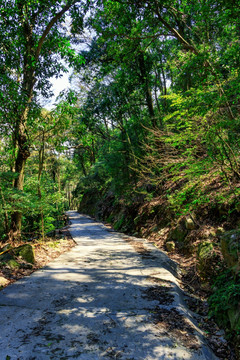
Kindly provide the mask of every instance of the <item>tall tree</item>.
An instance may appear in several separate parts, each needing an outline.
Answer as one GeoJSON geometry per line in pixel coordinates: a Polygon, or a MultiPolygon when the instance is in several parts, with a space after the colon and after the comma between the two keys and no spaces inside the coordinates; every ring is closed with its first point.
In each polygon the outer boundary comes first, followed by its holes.
{"type": "MultiPolygon", "coordinates": [[[[82,57],[77,55],[70,45],[70,31],[75,34],[82,31],[83,17],[86,11],[88,1],[81,0],[57,1],[42,1],[31,0],[27,1],[17,0],[0,0],[0,7],[0,91],[1,104],[0,109],[0,122],[5,125],[12,138],[12,148],[13,154],[12,170],[17,174],[14,180],[14,188],[23,191],[24,171],[26,161],[30,155],[30,147],[29,134],[34,126],[34,120],[39,110],[38,103],[39,95],[47,97],[51,95],[49,79],[53,76],[58,77],[65,68],[60,60],[61,58],[75,66],[79,66],[82,62],[82,57]],[[67,27],[67,22],[71,18],[71,22],[67,27]]],[[[15,211],[12,216],[10,235],[12,239],[19,238],[21,231],[21,221],[22,215],[20,211],[15,211]]]]}

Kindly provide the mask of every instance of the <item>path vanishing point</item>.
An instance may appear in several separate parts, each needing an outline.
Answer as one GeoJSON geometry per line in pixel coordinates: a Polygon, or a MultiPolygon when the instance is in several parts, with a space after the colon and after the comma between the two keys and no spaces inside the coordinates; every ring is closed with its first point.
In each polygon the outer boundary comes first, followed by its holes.
{"type": "Polygon", "coordinates": [[[89,360],[110,359],[133,360],[155,360],[159,359],[170,360],[209,360],[217,359],[207,345],[204,336],[198,328],[193,315],[184,303],[184,293],[178,288],[177,265],[163,253],[147,241],[110,231],[104,225],[74,211],[68,212],[71,222],[70,231],[77,245],[68,252],[62,255],[43,268],[7,287],[0,292],[0,360],[61,360],[70,359],[89,360]]]}

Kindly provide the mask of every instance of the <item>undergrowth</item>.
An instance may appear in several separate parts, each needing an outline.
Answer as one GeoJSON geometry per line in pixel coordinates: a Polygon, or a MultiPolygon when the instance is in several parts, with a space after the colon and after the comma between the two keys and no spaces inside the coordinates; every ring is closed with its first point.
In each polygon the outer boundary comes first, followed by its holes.
{"type": "Polygon", "coordinates": [[[239,307],[240,299],[240,276],[233,275],[230,270],[225,270],[222,274],[218,276],[213,285],[213,294],[209,298],[209,308],[210,306],[209,316],[214,317],[218,323],[220,327],[227,329],[227,336],[240,335],[240,320],[231,313],[231,309],[239,307]]]}

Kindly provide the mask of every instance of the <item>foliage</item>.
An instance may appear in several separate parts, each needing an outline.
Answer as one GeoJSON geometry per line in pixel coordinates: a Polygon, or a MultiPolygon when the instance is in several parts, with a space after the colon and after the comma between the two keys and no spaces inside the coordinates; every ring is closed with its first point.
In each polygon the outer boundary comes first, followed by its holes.
{"type": "MultiPolygon", "coordinates": [[[[57,220],[67,208],[76,207],[95,216],[100,207],[106,218],[114,220],[116,229],[129,229],[135,221],[136,225],[149,216],[159,223],[168,224],[171,217],[176,221],[182,215],[197,213],[206,220],[231,222],[239,213],[240,175],[240,75],[239,70],[240,60],[239,43],[240,9],[238,2],[209,0],[205,1],[149,0],[145,1],[121,0],[18,1],[0,0],[0,203],[0,241],[43,236],[58,225],[57,220]],[[52,97],[51,79],[60,77],[67,69],[72,66],[72,91],[62,93],[51,112],[41,108],[41,101],[52,97]],[[162,206],[146,209],[139,215],[135,204],[154,202],[162,206]],[[130,212],[126,220],[123,209],[130,212]]],[[[227,325],[228,299],[234,307],[239,298],[239,279],[232,279],[226,285],[224,273],[215,283],[218,289],[211,298],[211,311],[223,323],[227,325]]]]}
{"type": "MultiPolygon", "coordinates": [[[[209,303],[210,309],[209,316],[214,316],[218,322],[220,326],[231,329],[230,321],[228,314],[229,310],[237,308],[239,304],[240,298],[240,281],[239,276],[234,277],[230,270],[226,270],[217,278],[213,286],[214,291],[213,292],[209,299],[209,303]]],[[[240,334],[240,327],[237,329],[232,329],[232,331],[236,331],[237,334],[240,334]]]]}
{"type": "MultiPolygon", "coordinates": [[[[4,137],[0,140],[8,154],[7,162],[10,170],[16,174],[13,182],[13,186],[19,194],[23,191],[24,183],[24,173],[26,162],[30,155],[38,127],[36,127],[36,119],[41,117],[41,111],[40,100],[41,96],[48,98],[52,96],[50,78],[61,76],[61,72],[66,71],[66,67],[61,59],[77,68],[82,64],[83,58],[73,49],[66,26],[67,16],[74,16],[71,28],[75,38],[77,33],[82,31],[82,19],[86,10],[84,1],[69,1],[65,2],[59,1],[14,1],[2,0],[0,4],[0,41],[1,45],[0,66],[0,128],[4,137]]],[[[9,236],[12,241],[21,237],[22,209],[18,208],[12,212],[9,228],[9,236]]],[[[41,129],[44,130],[44,124],[41,129]]]]}

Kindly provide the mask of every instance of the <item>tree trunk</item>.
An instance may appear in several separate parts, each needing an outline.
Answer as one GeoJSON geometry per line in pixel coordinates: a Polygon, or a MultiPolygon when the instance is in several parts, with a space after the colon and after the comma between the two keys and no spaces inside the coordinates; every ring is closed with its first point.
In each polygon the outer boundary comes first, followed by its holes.
{"type": "MultiPolygon", "coordinates": [[[[33,89],[36,81],[35,77],[35,73],[43,45],[48,35],[52,28],[58,21],[78,0],[73,0],[64,5],[61,10],[54,15],[51,16],[51,12],[49,12],[49,21],[40,33],[38,29],[35,36],[33,36],[33,30],[36,24],[34,24],[35,16],[40,15],[41,11],[37,14],[30,14],[28,7],[24,1],[19,1],[18,10],[21,20],[21,29],[25,41],[23,42],[24,46],[24,57],[23,64],[21,64],[21,77],[23,74],[23,80],[19,87],[21,89],[22,103],[19,109],[21,109],[16,122],[16,127],[14,133],[14,142],[16,138],[16,145],[18,151],[15,162],[14,171],[18,174],[14,182],[14,188],[20,191],[23,191],[24,170],[27,158],[30,156],[29,148],[30,144],[28,143],[27,134],[28,134],[27,121],[30,104],[32,103],[33,93],[33,89]]],[[[21,226],[22,214],[20,210],[16,210],[12,215],[11,225],[9,234],[10,242],[21,237],[21,226]]]]}
{"type": "MultiPolygon", "coordinates": [[[[30,154],[28,142],[27,137],[25,133],[25,128],[24,124],[20,118],[19,122],[20,126],[17,126],[16,131],[17,145],[18,151],[17,156],[15,162],[14,170],[17,175],[14,181],[13,187],[22,193],[24,181],[24,172],[26,161],[30,154]]],[[[11,217],[11,224],[10,228],[9,237],[10,241],[18,240],[21,236],[21,231],[22,213],[20,210],[16,210],[11,217]]],[[[25,115],[27,115],[27,108],[25,111],[25,115]]]]}
{"type": "Polygon", "coordinates": [[[9,226],[8,215],[6,208],[6,203],[2,188],[1,187],[0,185],[0,192],[2,200],[4,215],[4,228],[5,234],[8,234],[9,230],[9,226]]]}
{"type": "Polygon", "coordinates": [[[156,127],[156,120],[154,111],[152,95],[150,87],[148,78],[149,74],[147,72],[145,64],[144,55],[141,51],[138,57],[140,71],[141,77],[141,82],[142,82],[145,94],[146,101],[150,117],[151,121],[153,127],[156,127]]]}
{"type": "MultiPolygon", "coordinates": [[[[32,66],[29,62],[31,57],[34,53],[33,45],[32,30],[28,23],[24,23],[23,29],[26,41],[25,50],[23,73],[22,91],[23,105],[23,109],[18,116],[16,120],[16,125],[14,134],[14,138],[16,142],[17,156],[16,155],[14,170],[17,175],[14,181],[13,187],[17,190],[22,191],[24,182],[24,171],[27,158],[30,156],[29,145],[29,141],[27,135],[27,122],[30,104],[31,104],[33,96],[33,88],[35,83],[34,70],[32,66]]],[[[21,236],[22,211],[17,210],[12,214],[11,221],[11,225],[9,235],[10,241],[18,240],[21,236]]]]}
{"type": "MultiPolygon", "coordinates": [[[[41,184],[41,178],[43,167],[44,162],[44,158],[45,142],[44,133],[43,131],[42,142],[41,147],[39,151],[39,161],[38,180],[38,196],[40,203],[42,199],[41,184]]],[[[40,210],[41,226],[41,230],[42,240],[44,240],[44,227],[45,229],[44,222],[44,217],[42,205],[41,203],[40,210]]]]}

